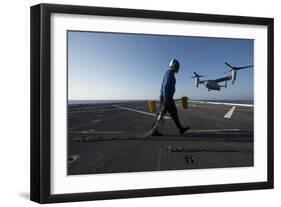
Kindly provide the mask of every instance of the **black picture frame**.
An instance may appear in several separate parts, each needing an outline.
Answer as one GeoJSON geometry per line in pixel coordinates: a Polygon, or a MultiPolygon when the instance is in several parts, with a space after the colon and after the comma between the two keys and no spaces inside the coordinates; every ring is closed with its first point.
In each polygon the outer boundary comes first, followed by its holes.
{"type": "Polygon", "coordinates": [[[30,191],[30,200],[40,203],[48,203],[110,199],[173,195],[203,193],[231,191],[251,190],[258,189],[271,189],[274,185],[274,159],[273,134],[274,130],[273,126],[274,114],[273,102],[274,90],[273,51],[274,53],[274,20],[269,18],[221,15],[186,13],[161,11],[143,10],[111,8],[49,4],[40,4],[31,7],[31,34],[30,38],[31,46],[31,146],[30,156],[31,158],[30,191]],[[268,61],[267,66],[268,81],[267,90],[268,95],[267,100],[268,107],[267,110],[268,115],[267,120],[267,125],[268,129],[267,134],[267,182],[255,182],[231,184],[197,186],[175,187],[129,190],[98,192],[91,192],[68,194],[51,194],[50,172],[51,168],[50,152],[51,148],[50,137],[50,121],[51,123],[50,106],[51,95],[50,84],[51,77],[50,70],[50,29],[50,15],[53,13],[59,13],[124,17],[190,21],[199,22],[244,24],[253,25],[262,25],[267,26],[267,57],[268,61]]]}

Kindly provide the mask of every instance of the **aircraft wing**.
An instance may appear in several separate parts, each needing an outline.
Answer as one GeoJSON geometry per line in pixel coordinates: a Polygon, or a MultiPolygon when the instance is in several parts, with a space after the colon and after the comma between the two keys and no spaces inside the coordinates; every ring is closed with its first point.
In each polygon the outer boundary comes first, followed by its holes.
{"type": "Polygon", "coordinates": [[[201,84],[203,84],[208,81],[206,80],[200,80],[199,83],[201,84]]]}
{"type": "Polygon", "coordinates": [[[217,81],[217,83],[226,81],[231,80],[231,76],[227,76],[225,77],[219,78],[214,80],[216,83],[217,81]]]}

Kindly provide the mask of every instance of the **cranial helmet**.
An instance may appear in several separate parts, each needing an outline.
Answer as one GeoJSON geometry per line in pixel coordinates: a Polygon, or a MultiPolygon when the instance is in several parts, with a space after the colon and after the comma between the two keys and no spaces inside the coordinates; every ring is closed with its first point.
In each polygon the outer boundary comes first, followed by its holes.
{"type": "Polygon", "coordinates": [[[178,60],[174,59],[172,59],[169,65],[170,69],[174,70],[178,70],[180,66],[180,64],[178,60]]]}

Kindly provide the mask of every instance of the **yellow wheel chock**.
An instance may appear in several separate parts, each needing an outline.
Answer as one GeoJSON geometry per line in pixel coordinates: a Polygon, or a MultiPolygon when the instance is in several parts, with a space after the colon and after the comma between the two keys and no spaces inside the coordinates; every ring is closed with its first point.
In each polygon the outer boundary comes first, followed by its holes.
{"type": "MultiPolygon", "coordinates": [[[[188,109],[188,102],[189,98],[185,96],[179,99],[175,99],[175,101],[180,101],[182,108],[183,109],[185,110],[188,109]]],[[[157,109],[156,101],[154,100],[149,100],[148,103],[148,108],[150,112],[155,113],[156,113],[157,109]]]]}

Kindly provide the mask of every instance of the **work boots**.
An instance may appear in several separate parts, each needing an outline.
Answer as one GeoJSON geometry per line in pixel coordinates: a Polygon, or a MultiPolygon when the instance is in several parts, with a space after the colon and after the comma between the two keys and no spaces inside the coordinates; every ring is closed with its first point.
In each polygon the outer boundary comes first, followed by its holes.
{"type": "Polygon", "coordinates": [[[182,127],[179,131],[180,135],[182,135],[191,128],[188,126],[185,127],[182,127]]]}

